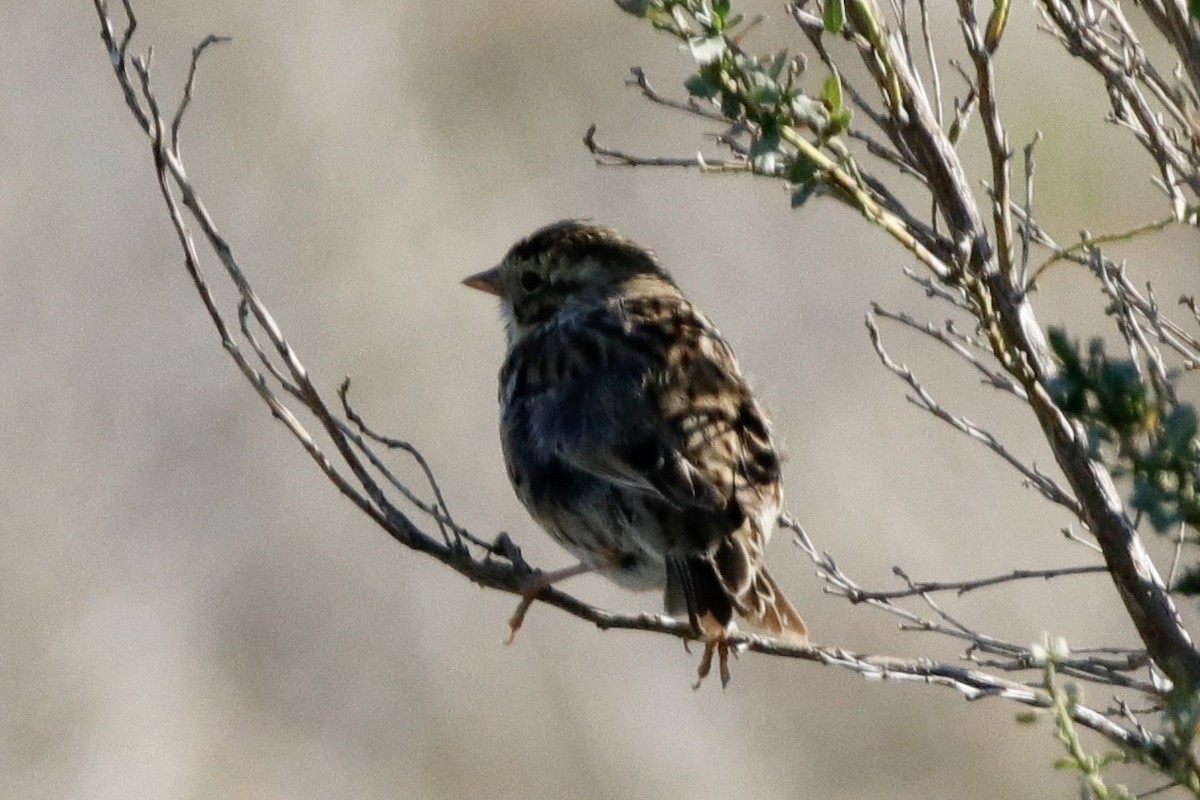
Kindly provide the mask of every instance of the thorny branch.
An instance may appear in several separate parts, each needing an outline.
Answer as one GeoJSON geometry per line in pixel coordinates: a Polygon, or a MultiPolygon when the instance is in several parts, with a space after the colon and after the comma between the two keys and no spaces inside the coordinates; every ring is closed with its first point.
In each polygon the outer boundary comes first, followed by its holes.
{"type": "MultiPolygon", "coordinates": [[[[1030,185],[1023,210],[1010,198],[1009,149],[1000,119],[992,59],[1007,21],[993,16],[981,28],[970,0],[959,0],[963,37],[974,68],[964,99],[956,98],[949,130],[943,130],[945,103],[924,1],[920,7],[922,49],[935,97],[929,99],[903,14],[901,36],[894,36],[874,0],[846,0],[847,22],[842,36],[863,60],[877,88],[880,106],[847,83],[852,102],[877,126],[887,143],[861,132],[857,140],[925,187],[932,199],[930,224],[918,222],[883,183],[857,169],[847,155],[832,158],[794,129],[781,130],[782,139],[816,166],[829,194],[858,210],[894,237],[929,270],[928,278],[909,273],[929,293],[976,317],[977,334],[922,325],[909,317],[876,309],[875,314],[923,333],[959,355],[989,383],[1030,405],[1069,484],[1065,486],[1012,455],[987,431],[939,407],[911,372],[884,352],[874,320],[867,322],[882,362],[909,384],[918,405],[988,446],[1047,498],[1069,510],[1095,537],[1107,563],[1050,570],[1020,570],[974,581],[918,582],[896,568],[906,587],[892,592],[867,590],[851,580],[790,516],[780,520],[816,565],[830,593],[899,618],[904,629],[936,632],[965,642],[968,665],[860,653],[825,645],[796,646],[749,633],[730,636],[734,648],[848,669],[870,679],[916,681],[952,688],[969,700],[995,696],[1038,709],[1052,708],[1057,700],[1036,683],[1019,683],[981,669],[1021,670],[1039,667],[1034,649],[976,632],[933,598],[937,592],[969,592],[1018,580],[1063,578],[1105,571],[1113,578],[1148,651],[1082,647],[1054,664],[1061,673],[1097,684],[1136,690],[1161,704],[1164,673],[1179,690],[1200,687],[1200,660],[1103,467],[1089,458],[1083,430],[1056,409],[1045,388],[1053,370],[1026,291],[1045,269],[1026,279],[1028,241],[1049,246],[1055,258],[1086,264],[1105,276],[1105,288],[1122,302],[1143,350],[1160,341],[1200,363],[1200,342],[1161,315],[1158,305],[1099,253],[1100,237],[1070,248],[1059,247],[1032,219],[1030,185]],[[978,107],[992,159],[992,235],[986,228],[954,146],[978,107]],[[1023,224],[1020,269],[1014,256],[1013,215],[1023,224]],[[897,604],[904,599],[920,600],[933,616],[923,615],[897,604]],[[1133,676],[1147,669],[1148,681],[1133,676]]],[[[223,37],[209,36],[195,48],[180,104],[168,126],[151,85],[150,59],[128,55],[137,23],[129,0],[122,0],[126,26],[117,34],[106,0],[94,0],[105,46],[127,107],[150,142],[159,186],[193,283],[227,352],[261,399],[338,489],[403,546],[431,556],[481,586],[520,595],[535,573],[505,533],[489,544],[454,521],[433,472],[416,446],[375,433],[348,404],[346,383],[340,388],[341,416],[329,405],[242,271],[186,174],[178,134],[193,94],[200,57],[223,37]],[[188,220],[195,224],[238,294],[239,340],[210,290],[188,220]],[[399,479],[375,446],[407,454],[419,467],[434,499],[429,502],[399,479]],[[321,444],[296,412],[310,413],[332,450],[321,444]]],[[[1131,43],[1118,63],[1104,50],[1110,39],[1072,39],[1065,31],[1097,25],[1058,0],[1041,0],[1070,52],[1088,60],[1110,83],[1116,123],[1126,125],[1159,161],[1162,185],[1174,203],[1174,221],[1193,217],[1182,191],[1197,193],[1195,147],[1187,147],[1184,122],[1194,124],[1195,93],[1164,79],[1131,43]],[[1172,134],[1145,112],[1147,90],[1176,125],[1172,134]]],[[[1196,775],[1193,757],[1131,718],[1073,703],[1066,711],[1071,720],[1173,775],[1196,775]]],[[[656,614],[616,615],[550,586],[537,599],[604,629],[640,630],[687,640],[694,636],[690,624],[656,614]]],[[[749,171],[746,148],[736,139],[736,127],[716,139],[735,154],[732,160],[638,158],[598,145],[591,128],[584,141],[599,162],[625,166],[678,166],[721,171],[749,171]]],[[[661,96],[638,69],[631,82],[652,102],[711,120],[727,117],[691,100],[680,102],[661,96]]],[[[792,14],[827,66],[836,65],[820,20],[796,0],[792,14]]],[[[1096,0],[1115,18],[1119,11],[1110,0],[1096,0]]]]}

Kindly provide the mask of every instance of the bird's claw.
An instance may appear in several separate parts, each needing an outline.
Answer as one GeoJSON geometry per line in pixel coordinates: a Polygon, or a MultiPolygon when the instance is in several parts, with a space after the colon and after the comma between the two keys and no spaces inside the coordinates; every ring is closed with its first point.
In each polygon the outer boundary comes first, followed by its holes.
{"type": "Polygon", "coordinates": [[[506,532],[501,531],[495,538],[487,555],[489,559],[493,554],[509,561],[518,572],[526,573],[536,571],[524,558],[521,549],[506,532]]]}
{"type": "Polygon", "coordinates": [[[697,679],[692,688],[697,691],[711,672],[714,652],[718,658],[718,669],[723,690],[727,687],[731,679],[731,673],[729,667],[729,656],[731,651],[736,658],[737,651],[729,645],[724,637],[705,641],[705,649],[697,673],[697,679]]]}
{"type": "Polygon", "coordinates": [[[537,597],[548,584],[541,578],[542,572],[529,568],[533,576],[522,595],[521,600],[508,621],[510,630],[508,635],[503,643],[510,646],[515,640],[517,634],[520,629],[529,610],[537,597]]]}
{"type": "Polygon", "coordinates": [[[559,581],[578,575],[593,571],[594,567],[583,563],[563,569],[547,572],[530,567],[521,560],[528,572],[516,578],[523,585],[520,591],[522,598],[509,621],[510,632],[504,643],[511,644],[515,639],[516,633],[521,627],[528,610],[536,599],[547,589],[559,581]]]}

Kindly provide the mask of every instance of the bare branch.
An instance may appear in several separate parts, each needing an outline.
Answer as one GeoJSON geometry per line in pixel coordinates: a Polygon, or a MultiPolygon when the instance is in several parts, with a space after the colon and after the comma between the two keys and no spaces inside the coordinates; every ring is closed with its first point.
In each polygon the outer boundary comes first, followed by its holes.
{"type": "Polygon", "coordinates": [[[1084,565],[1049,569],[1015,569],[1006,574],[973,580],[940,582],[936,581],[913,582],[905,589],[900,590],[863,592],[853,598],[853,603],[871,599],[884,600],[894,600],[918,595],[950,591],[960,595],[976,590],[1010,582],[1034,579],[1047,580],[1060,577],[1087,574],[1103,574],[1107,569],[1102,565],[1084,565]]]}
{"type": "MultiPolygon", "coordinates": [[[[1097,248],[1105,244],[1134,241],[1146,234],[1160,231],[1177,223],[1174,215],[1166,218],[1153,221],[1124,231],[1096,236],[1083,232],[1078,243],[1063,248],[1043,239],[1043,244],[1048,244],[1054,252],[1034,270],[1027,284],[1032,285],[1051,267],[1064,260],[1070,260],[1080,264],[1087,264],[1087,251],[1097,248]]],[[[1027,215],[1024,220],[1032,220],[1027,215]]]]}
{"type": "Polygon", "coordinates": [[[919,275],[910,268],[905,267],[902,274],[923,288],[926,297],[939,299],[948,302],[957,309],[973,314],[974,310],[960,289],[947,287],[935,281],[927,275],[919,275]]]}
{"type": "Polygon", "coordinates": [[[702,107],[691,98],[686,101],[679,101],[668,98],[657,92],[650,84],[644,70],[640,67],[635,66],[630,69],[631,78],[626,81],[626,85],[638,87],[645,98],[656,104],[679,111],[711,121],[726,122],[724,116],[710,109],[702,107]]]}
{"type": "Polygon", "coordinates": [[[189,70],[182,98],[172,122],[171,150],[177,154],[179,150],[179,132],[184,115],[192,100],[198,65],[200,57],[207,48],[214,44],[232,41],[231,37],[210,34],[193,48],[189,70]]]}
{"type": "Polygon", "coordinates": [[[899,323],[910,329],[923,334],[949,349],[965,361],[983,376],[985,383],[1014,395],[1018,400],[1027,401],[1027,396],[1023,388],[1008,375],[998,371],[982,361],[977,351],[991,353],[975,340],[957,331],[952,321],[948,320],[941,329],[929,323],[921,324],[907,314],[888,311],[876,303],[872,303],[872,312],[875,316],[899,323]]]}
{"type": "Polygon", "coordinates": [[[1041,131],[1037,131],[1032,140],[1024,147],[1024,162],[1025,194],[1021,230],[1021,256],[1017,281],[1018,286],[1027,288],[1029,284],[1028,268],[1029,264],[1031,243],[1033,236],[1033,212],[1035,164],[1033,153],[1035,147],[1042,137],[1041,131]]]}
{"type": "Polygon", "coordinates": [[[939,67],[934,45],[930,31],[927,0],[919,0],[922,39],[925,49],[926,60],[931,75],[934,93],[936,120],[939,126],[943,125],[943,111],[944,107],[939,67]]]}
{"type": "Polygon", "coordinates": [[[595,157],[596,163],[602,166],[635,167],[675,167],[694,168],[707,172],[751,172],[751,165],[746,160],[712,160],[703,158],[699,153],[693,157],[674,158],[666,157],[643,157],[629,154],[602,146],[595,139],[596,125],[591,125],[586,132],[583,141],[588,150],[595,157]]]}
{"type": "MultiPolygon", "coordinates": [[[[825,593],[846,598],[851,604],[862,604],[901,619],[900,630],[940,634],[968,643],[964,657],[982,666],[990,666],[1007,671],[1016,671],[1037,668],[1037,660],[1030,646],[1007,642],[975,630],[950,615],[897,566],[893,572],[905,580],[910,590],[894,599],[918,596],[943,619],[944,623],[931,620],[897,604],[886,593],[865,589],[843,571],[830,554],[818,550],[805,530],[793,516],[785,514],[780,517],[780,526],[795,533],[794,543],[818,566],[818,574],[826,583],[825,593]],[[986,660],[980,659],[976,653],[996,655],[1004,658],[986,660]]],[[[1074,648],[1072,657],[1063,657],[1063,671],[1079,679],[1110,686],[1134,688],[1140,691],[1154,691],[1153,685],[1132,678],[1124,673],[1144,668],[1149,660],[1145,652],[1118,648],[1074,648]],[[1119,655],[1120,660],[1097,658],[1101,653],[1119,655]]]]}
{"type": "Polygon", "coordinates": [[[1181,221],[1195,217],[1195,210],[1190,208],[1182,187],[1188,187],[1194,199],[1200,192],[1200,134],[1184,105],[1193,100],[1200,80],[1200,37],[1195,32],[1195,25],[1182,18],[1170,24],[1161,12],[1163,6],[1151,2],[1148,14],[1183,58],[1191,77],[1190,95],[1174,90],[1154,68],[1119,4],[1110,0],[1096,0],[1096,5],[1104,11],[1077,9],[1065,0],[1040,0],[1039,7],[1052,32],[1072,56],[1082,59],[1105,81],[1112,107],[1111,121],[1130,130],[1158,167],[1162,186],[1170,199],[1174,217],[1181,221]],[[1149,90],[1155,102],[1150,102],[1142,88],[1149,90]]]}
{"type": "Polygon", "coordinates": [[[1028,465],[1012,454],[988,431],[962,417],[950,413],[935,401],[909,368],[894,361],[883,346],[882,337],[873,315],[869,313],[864,317],[872,343],[881,362],[891,371],[907,383],[913,392],[909,400],[957,430],[981,442],[1024,476],[1029,484],[1050,501],[1060,505],[1069,510],[1076,516],[1082,516],[1082,508],[1066,489],[1033,466],[1028,465]]]}
{"type": "Polygon", "coordinates": [[[995,83],[994,62],[976,18],[973,0],[958,0],[961,25],[968,52],[975,66],[975,85],[979,92],[981,118],[992,164],[996,198],[993,204],[993,218],[998,269],[1006,273],[1013,271],[1013,233],[1010,206],[1010,148],[1000,119],[995,83]]]}
{"type": "Polygon", "coordinates": [[[1187,528],[1186,523],[1181,522],[1178,527],[1178,534],[1177,534],[1171,563],[1166,581],[1168,589],[1175,586],[1175,582],[1178,572],[1182,550],[1186,538],[1187,528]]]}

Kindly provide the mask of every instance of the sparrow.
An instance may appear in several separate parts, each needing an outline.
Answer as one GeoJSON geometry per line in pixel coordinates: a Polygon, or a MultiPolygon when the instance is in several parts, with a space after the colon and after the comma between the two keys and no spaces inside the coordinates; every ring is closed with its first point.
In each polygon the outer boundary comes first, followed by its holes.
{"type": "Polygon", "coordinates": [[[807,643],[807,627],[765,567],[763,551],[775,528],[782,503],[780,459],[765,412],[743,376],[730,345],[708,318],[686,298],[652,253],[610,229],[577,219],[547,225],[515,244],[497,266],[464,279],[465,285],[499,297],[508,350],[499,376],[500,438],[508,475],[517,496],[538,525],[580,562],[574,567],[536,575],[509,625],[514,636],[535,596],[548,585],[574,575],[593,571],[631,590],[663,589],[666,613],[687,618],[706,647],[699,678],[708,674],[714,649],[720,654],[722,683],[728,682],[726,635],[735,630],[734,613],[761,630],[795,643],[807,643]]]}

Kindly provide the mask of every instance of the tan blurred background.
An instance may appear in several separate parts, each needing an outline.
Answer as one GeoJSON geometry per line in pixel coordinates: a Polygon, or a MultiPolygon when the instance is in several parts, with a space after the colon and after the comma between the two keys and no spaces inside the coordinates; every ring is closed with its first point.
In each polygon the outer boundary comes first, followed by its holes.
{"type": "MultiPolygon", "coordinates": [[[[943,688],[866,681],[840,670],[749,655],[736,662],[732,687],[690,690],[696,663],[673,639],[597,631],[539,605],[514,646],[501,645],[514,599],[485,591],[394,544],[333,490],[257,399],[225,355],[188,281],[153,178],[148,150],[116,91],[91,4],[7,3],[0,61],[0,310],[0,796],[18,798],[698,798],[1075,796],[1074,778],[1050,769],[1058,753],[1049,722],[1019,727],[1011,704],[966,702],[943,688]]],[[[413,441],[432,462],[458,519],[483,536],[509,530],[537,565],[564,566],[568,560],[527,519],[505,481],[495,430],[495,376],[503,351],[493,303],[459,286],[459,278],[495,262],[515,238],[557,217],[592,215],[650,246],[730,337],[769,405],[786,444],[789,505],[845,569],[870,587],[894,588],[893,563],[922,579],[973,578],[1014,568],[1087,563],[1090,554],[1057,534],[1067,520],[981,449],[904,403],[902,386],[878,366],[861,323],[870,299],[938,321],[945,316],[899,275],[909,259],[852,213],[820,200],[794,214],[781,187],[750,179],[596,168],[579,139],[593,121],[603,142],[645,154],[713,152],[700,125],[648,105],[622,83],[636,63],[665,91],[678,92],[688,58],[609,2],[430,3],[144,2],[134,49],[155,44],[156,83],[164,100],[176,97],[191,46],[210,31],[235,37],[206,60],[184,139],[189,170],[245,268],[325,391],[352,375],[358,407],[378,429],[413,441]]],[[[1087,73],[1054,48],[1021,5],[999,59],[1013,144],[1041,129],[1038,199],[1042,223],[1069,242],[1077,229],[1107,230],[1164,215],[1143,161],[1122,134],[1100,125],[1104,99],[1087,73]]],[[[1021,643],[1049,631],[1077,644],[1133,644],[1133,634],[1106,579],[1085,578],[1070,586],[1032,584],[950,602],[966,620],[1021,643]]],[[[819,640],[863,651],[954,658],[960,649],[823,594],[809,562],[781,535],[770,561],[819,640]]],[[[1017,453],[1051,467],[1028,416],[921,341],[890,330],[889,343],[952,408],[993,427],[1017,453]]],[[[1092,284],[1066,267],[1049,277],[1039,298],[1042,321],[1096,326],[1102,301],[1092,284]]],[[[1125,254],[1172,299],[1195,273],[1194,238],[1166,236],[1125,254]]],[[[657,609],[658,601],[585,577],[570,587],[587,599],[626,610],[657,609]]],[[[778,3],[758,5],[770,18],[750,46],[801,45],[778,3]]]]}

